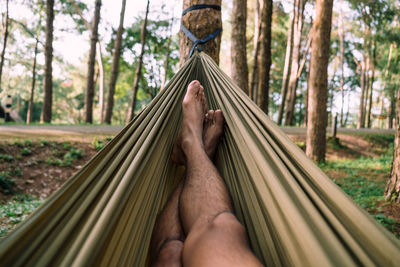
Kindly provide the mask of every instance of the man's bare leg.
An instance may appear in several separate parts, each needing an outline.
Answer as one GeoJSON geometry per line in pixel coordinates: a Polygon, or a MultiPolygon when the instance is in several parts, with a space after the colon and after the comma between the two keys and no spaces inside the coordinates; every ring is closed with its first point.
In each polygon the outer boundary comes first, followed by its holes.
{"type": "MultiPolygon", "coordinates": [[[[184,180],[184,177],[174,191],[163,210],[157,219],[153,232],[150,248],[151,252],[152,266],[181,266],[181,259],[184,239],[185,239],[179,216],[179,199],[184,180]]],[[[209,110],[205,116],[203,136],[203,140],[205,145],[206,153],[211,160],[214,157],[216,148],[223,129],[223,123],[217,123],[216,122],[214,114],[218,117],[218,122],[221,122],[223,119],[221,111],[214,112],[213,110],[209,110]]],[[[172,153],[171,158],[174,163],[181,165],[185,164],[185,156],[180,146],[180,142],[181,136],[179,136],[172,153]]],[[[202,103],[204,113],[206,109],[205,103],[202,103]]]]}
{"type": "Polygon", "coordinates": [[[182,180],[172,194],[163,210],[157,219],[153,232],[150,247],[152,266],[158,267],[165,266],[177,267],[182,265],[182,254],[183,244],[185,237],[181,224],[179,214],[179,200],[183,185],[183,180],[182,180]]]}
{"type": "MultiPolygon", "coordinates": [[[[257,266],[261,265],[256,258],[248,248],[245,230],[233,214],[230,197],[225,185],[217,170],[206,154],[203,139],[204,102],[205,102],[203,89],[196,80],[189,87],[182,104],[183,118],[180,139],[180,146],[185,155],[186,169],[187,174],[181,195],[179,205],[181,222],[187,237],[184,243],[183,254],[183,266],[257,266]]],[[[214,114],[216,124],[223,124],[223,114],[219,111],[214,114]]]]}

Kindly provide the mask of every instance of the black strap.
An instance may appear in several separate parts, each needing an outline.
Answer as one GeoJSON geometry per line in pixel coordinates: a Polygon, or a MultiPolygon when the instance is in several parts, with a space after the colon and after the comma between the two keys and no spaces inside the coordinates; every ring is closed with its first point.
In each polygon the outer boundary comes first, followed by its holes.
{"type": "Polygon", "coordinates": [[[195,5],[190,7],[186,9],[182,12],[182,16],[183,16],[189,12],[195,10],[201,9],[210,8],[214,9],[218,11],[221,11],[221,6],[216,5],[200,4],[199,5],[195,5]]]}
{"type": "MultiPolygon", "coordinates": [[[[193,54],[196,47],[198,51],[202,51],[202,48],[197,46],[204,44],[218,36],[222,31],[222,28],[217,29],[203,39],[199,39],[192,33],[182,24],[181,25],[181,29],[188,37],[194,43],[190,51],[189,56],[191,58],[193,54]]],[[[182,12],[182,17],[186,14],[191,11],[200,9],[211,8],[216,10],[221,11],[221,6],[216,5],[200,4],[199,5],[195,5],[190,7],[186,9],[182,12]]]]}

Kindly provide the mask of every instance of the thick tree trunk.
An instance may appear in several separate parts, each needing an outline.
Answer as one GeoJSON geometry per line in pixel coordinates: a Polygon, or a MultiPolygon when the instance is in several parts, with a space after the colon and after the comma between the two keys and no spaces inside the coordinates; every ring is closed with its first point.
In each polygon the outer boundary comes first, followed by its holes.
{"type": "Polygon", "coordinates": [[[142,65],[143,57],[145,49],[145,44],[147,31],[146,30],[148,13],[149,11],[149,5],[150,1],[148,0],[146,10],[145,17],[142,23],[141,30],[141,51],[139,56],[138,61],[137,67],[135,73],[134,80],[132,88],[132,98],[130,106],[128,112],[128,122],[132,120],[134,116],[136,103],[136,97],[139,86],[139,81],[140,81],[142,65]]]}
{"type": "Polygon", "coordinates": [[[311,56],[309,87],[308,112],[308,122],[306,142],[306,155],[316,162],[324,161],[325,157],[326,141],[327,111],[326,113],[327,95],[327,69],[329,61],[330,35],[331,30],[332,14],[333,0],[316,0],[316,18],[313,27],[313,40],[311,56]]]}
{"type": "Polygon", "coordinates": [[[93,123],[93,101],[95,88],[94,77],[95,62],[96,52],[96,44],[98,40],[98,25],[100,20],[100,16],[101,0],[95,0],[95,11],[94,18],[92,24],[91,41],[89,57],[88,63],[87,82],[86,90],[85,95],[85,103],[84,107],[85,113],[85,123],[93,123]]]}
{"type": "Polygon", "coordinates": [[[3,43],[2,50],[0,58],[0,93],[2,90],[1,84],[2,80],[2,73],[4,64],[6,48],[7,44],[9,23],[9,0],[6,0],[6,13],[4,27],[3,39],[3,43]]]}
{"type": "Polygon", "coordinates": [[[258,71],[257,98],[257,103],[260,108],[268,115],[269,93],[269,81],[271,62],[271,35],[272,17],[273,5],[272,0],[263,0],[263,4],[261,10],[261,14],[260,43],[260,49],[258,57],[258,62],[259,66],[258,71]]]}
{"type": "MultiPolygon", "coordinates": [[[[199,39],[203,39],[216,30],[223,27],[222,26],[221,12],[211,8],[205,8],[207,9],[202,9],[190,11],[182,17],[182,24],[199,39]]],[[[219,55],[221,39],[221,33],[217,37],[202,45],[203,51],[209,55],[219,65],[219,55]]],[[[179,34],[180,40],[180,60],[179,65],[182,66],[188,59],[193,43],[181,30],[179,34]]],[[[183,0],[183,10],[184,10],[194,5],[201,4],[208,4],[221,6],[221,0],[183,0]]]]}
{"type": "MultiPolygon", "coordinates": [[[[36,73],[37,57],[38,51],[39,37],[37,34],[36,39],[34,51],[33,65],[32,70],[32,79],[30,95],[28,107],[27,116],[27,121],[26,119],[27,124],[30,124],[33,120],[33,115],[34,99],[34,95],[36,80],[36,73]]],[[[40,26],[39,25],[39,28],[40,30],[40,26]]],[[[39,29],[38,33],[40,31],[39,29]]],[[[39,24],[40,25],[40,21],[39,24]]]]}
{"type": "Polygon", "coordinates": [[[284,111],[284,108],[286,100],[288,87],[290,75],[289,74],[289,70],[291,69],[292,59],[293,42],[294,20],[294,12],[292,12],[291,15],[291,25],[288,30],[288,36],[286,48],[285,61],[282,79],[281,94],[281,99],[282,97],[280,108],[279,106],[278,119],[277,124],[280,125],[282,124],[283,115],[284,111]]]}
{"type": "Polygon", "coordinates": [[[290,76],[288,86],[288,93],[286,101],[285,121],[285,125],[293,125],[294,111],[295,104],[296,100],[296,93],[298,81],[297,75],[299,68],[300,55],[301,39],[303,25],[303,21],[304,7],[307,0],[295,0],[294,9],[293,11],[294,15],[293,41],[292,64],[291,63],[290,76]]]}
{"type": "Polygon", "coordinates": [[[53,41],[53,33],[54,11],[54,0],[47,0],[46,5],[46,34],[45,53],[44,80],[43,84],[44,90],[44,99],[42,108],[41,119],[41,123],[45,122],[50,123],[52,115],[52,88],[53,90],[52,81],[52,69],[53,47],[52,45],[53,41]]]}
{"type": "Polygon", "coordinates": [[[124,30],[123,26],[126,3],[126,0],[122,0],[122,5],[120,15],[120,20],[116,38],[114,45],[114,51],[112,64],[110,80],[109,85],[109,91],[107,99],[104,121],[105,123],[110,124],[111,122],[113,108],[114,102],[114,97],[116,82],[118,77],[119,63],[121,55],[122,35],[124,30]]]}
{"type": "Polygon", "coordinates": [[[232,19],[231,42],[231,77],[240,88],[247,94],[249,93],[248,82],[248,71],[246,47],[246,29],[247,7],[247,0],[233,0],[232,19]]]}
{"type": "Polygon", "coordinates": [[[394,155],[391,176],[387,183],[385,190],[385,199],[391,201],[400,202],[400,86],[397,90],[396,103],[396,109],[395,130],[394,151],[394,155]]]}

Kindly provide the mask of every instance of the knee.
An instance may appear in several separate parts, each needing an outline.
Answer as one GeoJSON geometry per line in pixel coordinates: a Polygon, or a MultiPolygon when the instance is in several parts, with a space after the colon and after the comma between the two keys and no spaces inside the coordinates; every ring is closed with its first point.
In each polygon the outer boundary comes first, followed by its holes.
{"type": "Polygon", "coordinates": [[[227,231],[235,233],[241,237],[245,238],[246,240],[246,233],[245,229],[242,225],[237,219],[235,215],[230,212],[223,212],[214,217],[209,226],[210,230],[223,231],[227,231]]]}
{"type": "Polygon", "coordinates": [[[179,240],[170,240],[163,245],[160,250],[154,263],[152,266],[181,266],[181,261],[183,245],[183,242],[179,240]]]}

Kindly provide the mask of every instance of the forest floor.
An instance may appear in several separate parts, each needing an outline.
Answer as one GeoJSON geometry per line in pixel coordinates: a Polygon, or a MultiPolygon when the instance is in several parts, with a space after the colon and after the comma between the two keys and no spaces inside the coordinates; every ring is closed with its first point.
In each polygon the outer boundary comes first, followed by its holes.
{"type": "MultiPolygon", "coordinates": [[[[40,127],[36,132],[32,129],[26,132],[17,130],[13,131],[5,131],[0,126],[0,238],[12,229],[47,198],[50,194],[56,190],[70,177],[89,161],[111,138],[120,128],[93,131],[85,125],[85,130],[71,130],[70,127],[46,130],[40,127]]],[[[387,180],[390,174],[393,146],[393,134],[384,131],[371,133],[373,132],[363,132],[339,134],[337,140],[328,139],[327,152],[327,160],[324,164],[320,164],[321,169],[358,204],[365,209],[390,231],[400,239],[400,205],[384,202],[383,191],[387,180]]],[[[290,138],[299,146],[304,149],[305,145],[305,132],[291,129],[288,133],[290,138]]]]}

